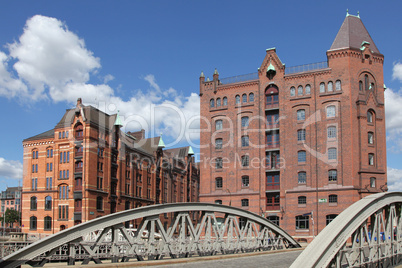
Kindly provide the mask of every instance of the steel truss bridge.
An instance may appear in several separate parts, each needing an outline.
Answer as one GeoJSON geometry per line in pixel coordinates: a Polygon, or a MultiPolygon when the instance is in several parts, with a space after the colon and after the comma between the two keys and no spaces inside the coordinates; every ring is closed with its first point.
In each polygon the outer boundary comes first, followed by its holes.
{"type": "MultiPolygon", "coordinates": [[[[248,211],[228,206],[205,203],[177,203],[148,206],[119,212],[80,224],[38,241],[15,252],[0,260],[0,267],[17,267],[25,263],[34,266],[41,266],[52,260],[66,261],[70,265],[74,265],[76,261],[82,261],[83,265],[92,261],[98,264],[107,258],[113,262],[126,262],[133,258],[139,261],[146,260],[161,259],[166,256],[173,258],[210,255],[282,249],[300,246],[292,237],[279,227],[266,219],[248,211]],[[174,213],[175,217],[170,227],[165,229],[160,219],[165,213],[174,213]],[[126,229],[124,223],[136,219],[142,219],[138,230],[126,229]]],[[[307,267],[393,267],[402,262],[402,193],[393,193],[373,194],[357,202],[344,211],[323,230],[292,264],[292,268],[307,267]]]]}

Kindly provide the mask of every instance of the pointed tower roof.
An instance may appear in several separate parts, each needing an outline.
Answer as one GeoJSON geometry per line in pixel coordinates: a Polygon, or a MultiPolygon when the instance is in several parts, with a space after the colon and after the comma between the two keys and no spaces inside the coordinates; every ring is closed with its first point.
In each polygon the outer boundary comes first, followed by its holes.
{"type": "Polygon", "coordinates": [[[114,125],[117,126],[118,126],[122,127],[123,125],[120,118],[119,113],[119,109],[118,111],[114,125]]]}
{"type": "Polygon", "coordinates": [[[162,135],[161,133],[158,145],[158,148],[165,148],[165,145],[162,139],[162,135]]]}
{"type": "Polygon", "coordinates": [[[188,153],[188,155],[194,155],[194,152],[191,146],[189,146],[188,153]]]}
{"type": "Polygon", "coordinates": [[[343,48],[355,48],[360,49],[362,44],[364,41],[370,43],[370,49],[375,53],[380,53],[370,35],[361,20],[359,16],[350,15],[348,12],[347,15],[330,49],[331,50],[343,48]]]}

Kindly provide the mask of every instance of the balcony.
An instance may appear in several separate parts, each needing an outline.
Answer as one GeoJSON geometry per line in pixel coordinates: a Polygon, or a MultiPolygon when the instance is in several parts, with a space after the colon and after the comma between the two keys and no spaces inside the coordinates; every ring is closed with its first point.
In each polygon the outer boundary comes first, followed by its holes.
{"type": "Polygon", "coordinates": [[[81,167],[75,167],[75,171],[73,172],[78,173],[82,173],[83,168],[81,167]]]}
{"type": "Polygon", "coordinates": [[[269,211],[277,210],[278,211],[280,210],[280,206],[279,202],[278,204],[274,204],[270,203],[272,204],[267,204],[266,206],[266,210],[269,211]]]}
{"type": "Polygon", "coordinates": [[[269,149],[279,149],[280,145],[280,141],[278,140],[276,141],[271,141],[266,143],[266,147],[264,148],[269,149]]]}
{"type": "Polygon", "coordinates": [[[82,213],[80,212],[74,212],[74,221],[81,221],[82,219],[82,213]]]}
{"type": "Polygon", "coordinates": [[[328,68],[328,62],[326,61],[322,61],[324,62],[319,62],[315,63],[307,64],[296,66],[289,67],[285,69],[285,75],[293,74],[298,73],[311,71],[328,68]]]}
{"type": "Polygon", "coordinates": [[[274,182],[272,183],[267,183],[266,185],[266,189],[267,191],[274,190],[280,190],[280,183],[278,182],[274,182]]]}
{"type": "Polygon", "coordinates": [[[76,152],[75,155],[75,157],[73,158],[78,159],[82,159],[83,155],[83,152],[76,152]]]}
{"type": "Polygon", "coordinates": [[[268,102],[265,103],[265,110],[272,110],[279,109],[279,102],[277,99],[276,101],[272,101],[268,102]]]}

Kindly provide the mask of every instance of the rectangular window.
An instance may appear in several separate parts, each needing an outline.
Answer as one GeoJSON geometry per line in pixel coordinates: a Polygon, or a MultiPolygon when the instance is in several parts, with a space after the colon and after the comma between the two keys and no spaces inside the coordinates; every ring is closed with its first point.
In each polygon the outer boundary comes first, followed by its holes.
{"type": "Polygon", "coordinates": [[[307,162],[306,161],[306,151],[299,151],[298,154],[298,162],[301,163],[307,162]]]}
{"type": "Polygon", "coordinates": [[[102,177],[98,177],[97,180],[97,189],[102,190],[103,186],[103,178],[102,177]]]}
{"type": "Polygon", "coordinates": [[[297,133],[297,140],[300,141],[305,141],[306,132],[305,129],[300,129],[302,130],[298,130],[297,133]]]}
{"type": "Polygon", "coordinates": [[[49,172],[49,163],[47,163],[46,167],[46,171],[49,172]]]}
{"type": "Polygon", "coordinates": [[[328,179],[331,183],[332,180],[332,182],[337,181],[337,170],[329,170],[328,173],[328,179]]]}
{"type": "Polygon", "coordinates": [[[67,152],[67,163],[69,163],[69,157],[70,159],[69,155],[70,157],[70,152],[67,152]]]}
{"type": "Polygon", "coordinates": [[[337,152],[336,148],[329,148],[328,151],[328,160],[336,160],[337,158],[337,152]]]}
{"type": "Polygon", "coordinates": [[[303,108],[302,110],[298,110],[297,113],[297,119],[298,121],[305,120],[305,111],[303,108]]]}
{"type": "Polygon", "coordinates": [[[299,172],[298,175],[298,183],[301,184],[305,184],[306,182],[306,172],[299,172]]]}
{"type": "Polygon", "coordinates": [[[59,139],[61,139],[61,137],[62,133],[60,131],[59,133],[59,139]]]}
{"type": "Polygon", "coordinates": [[[215,149],[222,149],[222,139],[218,138],[220,139],[216,139],[215,142],[215,149]]]}
{"type": "Polygon", "coordinates": [[[69,170],[67,170],[66,173],[66,177],[68,180],[69,176],[69,170]]]}
{"type": "Polygon", "coordinates": [[[336,138],[337,133],[336,132],[336,127],[334,126],[330,126],[329,128],[328,126],[327,133],[327,137],[330,138],[336,138]]]}

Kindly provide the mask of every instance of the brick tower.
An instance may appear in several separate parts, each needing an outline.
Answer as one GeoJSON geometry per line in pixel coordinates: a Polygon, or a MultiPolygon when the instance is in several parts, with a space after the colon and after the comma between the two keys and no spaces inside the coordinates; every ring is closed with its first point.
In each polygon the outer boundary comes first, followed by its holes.
{"type": "Polygon", "coordinates": [[[286,68],[277,55],[275,48],[267,49],[265,57],[257,73],[221,79],[216,69],[211,82],[202,73],[200,79],[201,113],[201,178],[200,201],[220,203],[244,208],[264,216],[278,224],[293,236],[309,240],[321,231],[325,226],[348,206],[367,195],[387,190],[384,96],[383,67],[384,56],[380,53],[362,22],[360,16],[347,15],[331,47],[327,52],[327,60],[323,62],[286,68]]]}

